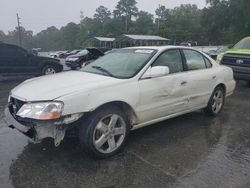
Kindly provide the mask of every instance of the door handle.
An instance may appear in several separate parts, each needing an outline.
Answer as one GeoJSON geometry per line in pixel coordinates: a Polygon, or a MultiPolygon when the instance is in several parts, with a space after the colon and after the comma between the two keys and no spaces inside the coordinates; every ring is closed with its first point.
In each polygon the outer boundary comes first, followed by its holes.
{"type": "Polygon", "coordinates": [[[216,77],[216,75],[212,76],[212,79],[215,79],[216,77]]]}
{"type": "Polygon", "coordinates": [[[187,81],[183,81],[182,80],[181,85],[186,85],[187,83],[187,81]]]}

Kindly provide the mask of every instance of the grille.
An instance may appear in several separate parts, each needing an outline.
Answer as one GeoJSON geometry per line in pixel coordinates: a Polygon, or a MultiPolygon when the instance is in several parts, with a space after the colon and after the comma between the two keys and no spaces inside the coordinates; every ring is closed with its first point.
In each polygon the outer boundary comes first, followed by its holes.
{"type": "Polygon", "coordinates": [[[225,65],[239,66],[244,67],[250,67],[250,54],[239,54],[227,53],[229,54],[225,54],[222,59],[221,63],[225,65]]]}

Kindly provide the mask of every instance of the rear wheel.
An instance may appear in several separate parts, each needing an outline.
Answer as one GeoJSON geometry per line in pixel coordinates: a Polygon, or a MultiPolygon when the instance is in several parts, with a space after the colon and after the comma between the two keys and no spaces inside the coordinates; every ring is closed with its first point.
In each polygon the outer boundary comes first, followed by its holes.
{"type": "Polygon", "coordinates": [[[225,91],[223,87],[219,86],[217,87],[216,87],[211,96],[207,106],[204,110],[206,113],[207,114],[213,116],[217,116],[222,110],[224,105],[225,97],[225,91]]]}
{"type": "Polygon", "coordinates": [[[127,118],[121,111],[118,107],[114,106],[108,106],[110,107],[102,108],[98,109],[83,120],[81,127],[80,125],[79,138],[84,150],[93,156],[100,158],[104,158],[109,157],[115,154],[120,151],[123,147],[129,133],[129,127],[127,118]]]}
{"type": "Polygon", "coordinates": [[[42,75],[48,75],[57,73],[57,68],[55,66],[51,65],[47,65],[43,67],[42,71],[42,75]]]}

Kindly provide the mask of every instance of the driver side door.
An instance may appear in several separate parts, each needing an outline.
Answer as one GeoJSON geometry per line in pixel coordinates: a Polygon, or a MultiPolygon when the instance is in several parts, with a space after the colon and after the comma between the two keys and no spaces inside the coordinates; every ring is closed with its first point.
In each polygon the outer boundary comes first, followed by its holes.
{"type": "Polygon", "coordinates": [[[139,115],[140,122],[142,123],[161,118],[180,112],[187,110],[188,104],[186,73],[184,70],[183,58],[179,49],[171,49],[163,52],[151,66],[168,66],[170,73],[167,75],[153,78],[141,79],[139,81],[140,98],[137,111],[139,115]]]}

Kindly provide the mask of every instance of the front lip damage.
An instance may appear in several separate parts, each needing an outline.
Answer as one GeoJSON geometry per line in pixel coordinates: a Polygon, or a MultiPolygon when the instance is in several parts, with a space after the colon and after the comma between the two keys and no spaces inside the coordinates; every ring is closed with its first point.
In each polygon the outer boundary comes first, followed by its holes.
{"type": "Polygon", "coordinates": [[[23,121],[19,121],[19,119],[14,118],[12,114],[10,112],[8,107],[6,107],[5,110],[5,117],[4,119],[8,127],[12,128],[17,130],[26,136],[30,139],[35,142],[39,142],[45,138],[49,137],[54,139],[54,144],[56,147],[60,145],[61,141],[64,139],[66,131],[70,125],[71,124],[72,124],[78,120],[83,116],[83,113],[66,116],[57,120],[51,121],[41,121],[26,119],[20,119],[23,121]]]}

